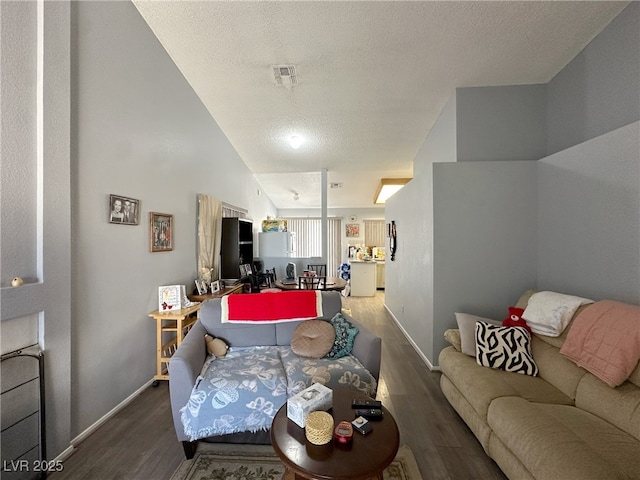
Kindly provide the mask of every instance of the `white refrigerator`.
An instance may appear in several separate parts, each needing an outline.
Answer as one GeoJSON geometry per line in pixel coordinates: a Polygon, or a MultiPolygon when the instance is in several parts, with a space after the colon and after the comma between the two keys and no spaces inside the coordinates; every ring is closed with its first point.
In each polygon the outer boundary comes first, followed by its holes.
{"type": "Polygon", "coordinates": [[[295,232],[260,232],[258,236],[259,246],[259,255],[261,258],[266,257],[294,257],[296,252],[295,232]]]}

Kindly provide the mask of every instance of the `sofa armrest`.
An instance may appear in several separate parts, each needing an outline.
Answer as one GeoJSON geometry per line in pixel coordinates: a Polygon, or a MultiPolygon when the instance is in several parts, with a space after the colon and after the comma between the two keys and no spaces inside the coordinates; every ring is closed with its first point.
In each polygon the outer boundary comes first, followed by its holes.
{"type": "Polygon", "coordinates": [[[204,336],[207,332],[201,322],[197,320],[169,361],[169,386],[171,407],[174,424],[178,440],[183,441],[187,440],[180,417],[180,409],[186,405],[196,380],[202,369],[206,358],[206,347],[204,336]]]}
{"type": "Polygon", "coordinates": [[[342,314],[359,329],[359,333],[355,338],[352,353],[378,381],[379,380],[381,357],[381,338],[374,333],[362,324],[346,314],[342,314]]]}

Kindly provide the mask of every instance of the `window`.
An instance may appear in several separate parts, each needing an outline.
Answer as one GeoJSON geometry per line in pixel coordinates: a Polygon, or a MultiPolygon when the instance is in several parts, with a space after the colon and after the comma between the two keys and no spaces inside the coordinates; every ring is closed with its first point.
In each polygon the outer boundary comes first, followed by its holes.
{"type": "Polygon", "coordinates": [[[247,210],[229,204],[223,203],[222,208],[222,217],[224,218],[231,217],[246,218],[247,210]]]}
{"type": "MultiPolygon", "coordinates": [[[[322,257],[322,218],[294,218],[287,218],[288,230],[296,233],[296,256],[305,258],[312,257],[322,257]]],[[[327,225],[328,240],[327,249],[327,276],[334,276],[336,273],[341,261],[341,245],[342,219],[338,218],[327,218],[327,225]]]]}
{"type": "Polygon", "coordinates": [[[386,234],[385,229],[385,224],[384,220],[364,220],[364,240],[366,246],[375,247],[373,246],[381,247],[385,247],[385,238],[386,234]]]}

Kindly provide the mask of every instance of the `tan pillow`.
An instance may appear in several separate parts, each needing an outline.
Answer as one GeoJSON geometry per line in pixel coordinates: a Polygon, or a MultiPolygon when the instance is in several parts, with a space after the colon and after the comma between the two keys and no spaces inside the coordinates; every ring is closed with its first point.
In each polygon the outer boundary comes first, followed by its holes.
{"type": "Polygon", "coordinates": [[[457,329],[447,329],[444,333],[444,337],[459,353],[462,350],[461,345],[460,331],[457,329]]]}
{"type": "Polygon", "coordinates": [[[335,339],[335,329],[330,323],[322,320],[307,320],[300,323],[294,331],[291,342],[291,348],[294,353],[301,356],[315,358],[322,358],[332,349],[335,339]]]}
{"type": "Polygon", "coordinates": [[[455,313],[461,340],[461,351],[465,354],[474,357],[476,356],[476,350],[475,327],[477,321],[485,322],[493,325],[500,326],[503,322],[469,314],[461,313],[455,313]]]}

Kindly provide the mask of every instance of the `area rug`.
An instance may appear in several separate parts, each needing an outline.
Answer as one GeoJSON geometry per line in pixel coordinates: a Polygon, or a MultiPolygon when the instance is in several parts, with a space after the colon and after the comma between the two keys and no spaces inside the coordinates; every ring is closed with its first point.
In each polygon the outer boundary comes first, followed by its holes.
{"type": "MultiPolygon", "coordinates": [[[[183,461],[171,478],[171,480],[280,480],[284,478],[285,468],[273,451],[251,452],[242,452],[206,451],[197,453],[193,459],[183,461]]],[[[384,480],[421,480],[421,476],[414,457],[410,449],[406,446],[401,446],[394,460],[384,471],[384,480]]]]}

